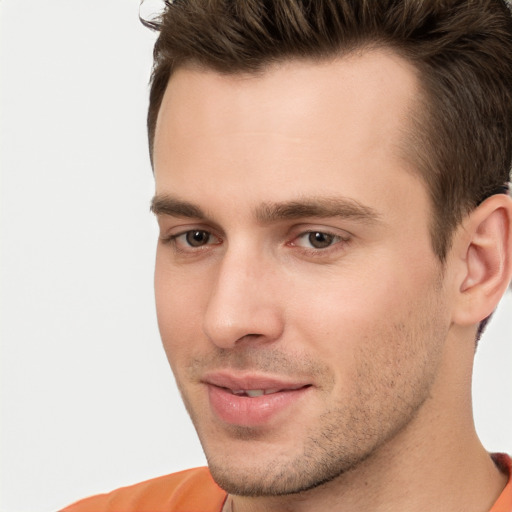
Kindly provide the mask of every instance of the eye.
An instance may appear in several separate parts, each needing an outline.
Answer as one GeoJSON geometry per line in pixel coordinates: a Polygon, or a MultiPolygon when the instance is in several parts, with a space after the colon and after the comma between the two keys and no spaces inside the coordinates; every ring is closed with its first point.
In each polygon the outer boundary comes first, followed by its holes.
{"type": "Polygon", "coordinates": [[[319,250],[326,249],[340,242],[346,241],[343,237],[329,233],[320,231],[308,231],[298,236],[293,243],[293,245],[310,249],[317,249],[319,250]]]}
{"type": "Polygon", "coordinates": [[[200,229],[191,229],[161,239],[164,244],[170,244],[178,252],[193,252],[196,250],[212,245],[216,245],[222,242],[217,236],[208,231],[200,229]]]}
{"type": "Polygon", "coordinates": [[[192,230],[178,236],[177,238],[184,237],[187,244],[191,247],[200,247],[207,244],[210,240],[211,236],[207,231],[199,230],[192,230]]]}
{"type": "Polygon", "coordinates": [[[335,240],[335,236],[327,233],[317,232],[310,232],[307,236],[308,243],[313,247],[318,249],[322,249],[330,246],[335,240]]]}

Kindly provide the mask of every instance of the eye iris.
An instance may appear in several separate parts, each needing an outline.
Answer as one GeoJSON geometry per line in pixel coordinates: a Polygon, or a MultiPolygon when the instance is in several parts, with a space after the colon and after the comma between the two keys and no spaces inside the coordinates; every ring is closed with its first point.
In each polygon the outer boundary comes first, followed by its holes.
{"type": "Polygon", "coordinates": [[[318,232],[311,232],[308,237],[309,242],[313,247],[321,249],[321,248],[325,248],[331,245],[335,236],[326,233],[318,232]]]}
{"type": "Polygon", "coordinates": [[[189,231],[186,235],[186,240],[189,245],[193,247],[198,247],[206,244],[209,240],[209,235],[206,231],[196,230],[194,231],[189,231]]]}

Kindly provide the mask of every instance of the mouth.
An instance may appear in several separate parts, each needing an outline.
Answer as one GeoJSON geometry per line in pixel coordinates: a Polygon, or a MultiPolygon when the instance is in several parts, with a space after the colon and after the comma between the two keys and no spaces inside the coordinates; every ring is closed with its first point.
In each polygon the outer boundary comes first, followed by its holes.
{"type": "Polygon", "coordinates": [[[235,390],[227,388],[225,388],[233,394],[237,396],[249,397],[251,398],[274,394],[278,393],[294,391],[305,387],[309,387],[310,385],[301,386],[286,388],[255,389],[239,389],[235,390]]]}
{"type": "Polygon", "coordinates": [[[264,376],[250,375],[238,376],[228,373],[216,373],[207,375],[203,382],[207,387],[210,407],[215,417],[224,423],[241,426],[252,427],[268,425],[292,417],[292,411],[299,401],[303,400],[313,386],[310,382],[291,382],[277,378],[264,376]]]}

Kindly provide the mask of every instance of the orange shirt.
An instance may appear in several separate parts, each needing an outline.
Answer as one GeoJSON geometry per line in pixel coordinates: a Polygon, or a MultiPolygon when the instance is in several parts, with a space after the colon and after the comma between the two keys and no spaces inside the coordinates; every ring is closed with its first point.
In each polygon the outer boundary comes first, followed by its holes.
{"type": "Polygon", "coordinates": [[[62,512],[220,512],[227,496],[225,492],[215,484],[207,468],[201,468],[191,469],[153,479],[127,487],[120,488],[110,493],[94,496],[80,501],[66,508],[62,512]]]}
{"type": "Polygon", "coordinates": [[[508,472],[509,477],[507,485],[498,499],[492,507],[490,512],[512,512],[512,460],[510,456],[503,454],[492,454],[493,459],[497,465],[504,472],[508,472]]]}
{"type": "MultiPolygon", "coordinates": [[[[196,468],[157,478],[127,487],[121,488],[110,493],[91,497],[78,502],[66,508],[62,512],[221,512],[227,494],[215,484],[207,468],[196,468]]],[[[509,474],[509,480],[504,490],[489,512],[512,512],[512,461],[509,456],[501,454],[492,455],[497,465],[509,474]]]]}

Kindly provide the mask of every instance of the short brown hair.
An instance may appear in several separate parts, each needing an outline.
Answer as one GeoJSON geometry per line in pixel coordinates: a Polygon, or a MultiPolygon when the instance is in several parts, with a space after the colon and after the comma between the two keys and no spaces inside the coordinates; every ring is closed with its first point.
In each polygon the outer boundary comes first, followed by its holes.
{"type": "Polygon", "coordinates": [[[176,0],[166,0],[166,9],[157,21],[144,23],[161,32],[155,45],[148,118],[149,145],[152,152],[157,116],[169,79],[174,69],[182,64],[191,63],[223,73],[254,73],[273,63],[288,59],[329,58],[366,47],[385,47],[393,50],[413,64],[419,72],[422,91],[421,108],[413,121],[415,127],[408,138],[408,153],[426,184],[430,194],[434,212],[431,227],[433,249],[441,261],[445,259],[453,231],[466,213],[492,194],[508,192],[512,153],[512,16],[505,0],[176,0]]]}

